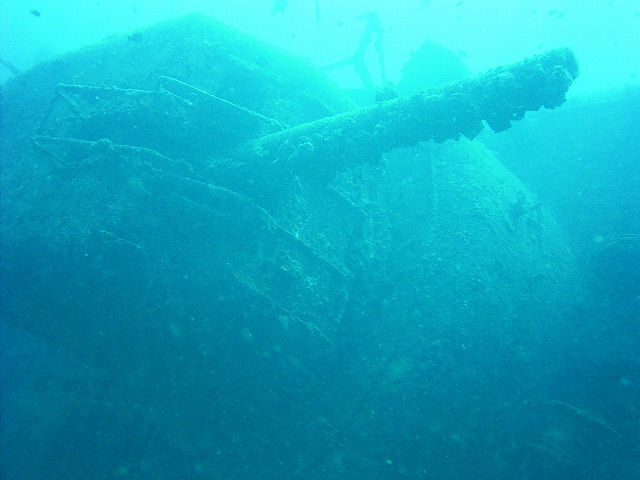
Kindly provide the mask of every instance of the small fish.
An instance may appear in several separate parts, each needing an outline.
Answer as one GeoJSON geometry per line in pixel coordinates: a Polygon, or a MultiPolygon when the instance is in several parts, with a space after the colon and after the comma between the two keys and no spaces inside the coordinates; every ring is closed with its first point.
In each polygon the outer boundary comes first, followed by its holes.
{"type": "Polygon", "coordinates": [[[271,16],[273,16],[281,12],[283,16],[288,3],[288,0],[274,0],[273,7],[271,12],[271,16]]]}
{"type": "Polygon", "coordinates": [[[41,17],[41,13],[38,10],[34,9],[30,11],[30,14],[36,17],[41,17]]]}
{"type": "Polygon", "coordinates": [[[128,40],[138,43],[142,41],[143,40],[143,36],[141,33],[137,32],[127,36],[128,40]]]}
{"type": "Polygon", "coordinates": [[[419,11],[421,11],[424,9],[429,7],[431,3],[431,0],[421,0],[420,4],[419,11]]]}

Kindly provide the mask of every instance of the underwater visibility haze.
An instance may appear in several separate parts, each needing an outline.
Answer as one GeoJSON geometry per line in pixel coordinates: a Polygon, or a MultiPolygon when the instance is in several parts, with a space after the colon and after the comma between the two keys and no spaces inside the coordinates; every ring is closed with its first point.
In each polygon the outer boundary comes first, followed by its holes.
{"type": "Polygon", "coordinates": [[[640,474],[640,156],[640,1],[609,2],[469,0],[351,1],[317,0],[145,2],[68,1],[0,2],[0,474],[3,479],[488,479],[638,479],[640,474]]]}

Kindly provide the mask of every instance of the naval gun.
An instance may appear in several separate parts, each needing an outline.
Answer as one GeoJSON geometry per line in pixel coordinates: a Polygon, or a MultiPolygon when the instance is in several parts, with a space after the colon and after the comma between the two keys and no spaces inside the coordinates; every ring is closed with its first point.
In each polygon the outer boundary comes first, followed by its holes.
{"type": "Polygon", "coordinates": [[[253,188],[273,188],[278,178],[289,177],[302,170],[314,170],[314,174],[330,178],[340,167],[353,167],[372,162],[386,151],[432,140],[439,143],[460,137],[475,138],[485,122],[497,133],[509,128],[512,121],[522,119],[527,111],[557,107],[565,101],[565,95],[578,73],[577,61],[569,49],[556,49],[524,60],[514,65],[504,66],[432,89],[381,102],[374,106],[351,110],[291,127],[172,77],[160,76],[153,91],[79,85],[59,84],[40,131],[51,130],[51,115],[60,115],[58,103],[63,102],[76,116],[73,127],[67,126],[65,136],[38,135],[33,138],[39,146],[77,140],[87,140],[92,136],[104,136],[114,143],[147,147],[174,154],[195,156],[203,152],[210,156],[225,151],[224,158],[215,162],[207,175],[224,185],[237,175],[233,188],[245,190],[250,182],[253,188]],[[137,126],[135,132],[120,129],[123,123],[137,126]],[[184,142],[185,138],[200,140],[184,142]]]}

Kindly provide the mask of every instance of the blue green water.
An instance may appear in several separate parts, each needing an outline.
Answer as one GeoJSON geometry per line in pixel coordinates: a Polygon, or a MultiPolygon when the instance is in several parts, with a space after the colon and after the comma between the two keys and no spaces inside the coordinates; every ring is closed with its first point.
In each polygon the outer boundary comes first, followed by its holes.
{"type": "MultiPolygon", "coordinates": [[[[609,1],[594,7],[578,1],[471,1],[333,2],[329,0],[247,1],[228,2],[20,2],[0,1],[2,105],[0,260],[0,474],[3,479],[133,478],[138,479],[638,479],[640,470],[640,90],[638,79],[640,1],[609,1]],[[293,147],[287,139],[273,158],[244,146],[247,140],[370,103],[382,87],[393,97],[514,62],[556,47],[572,48],[581,71],[560,108],[532,112],[499,135],[486,128],[478,138],[397,149],[355,166],[313,156],[318,136],[293,147]],[[207,20],[196,16],[174,31],[148,26],[192,12],[203,13],[307,61],[303,63],[234,34],[223,38],[201,34],[207,20]],[[290,160],[306,154],[317,163],[299,165],[290,160]]],[[[346,133],[343,147],[367,149],[367,143],[346,133]]]]}

